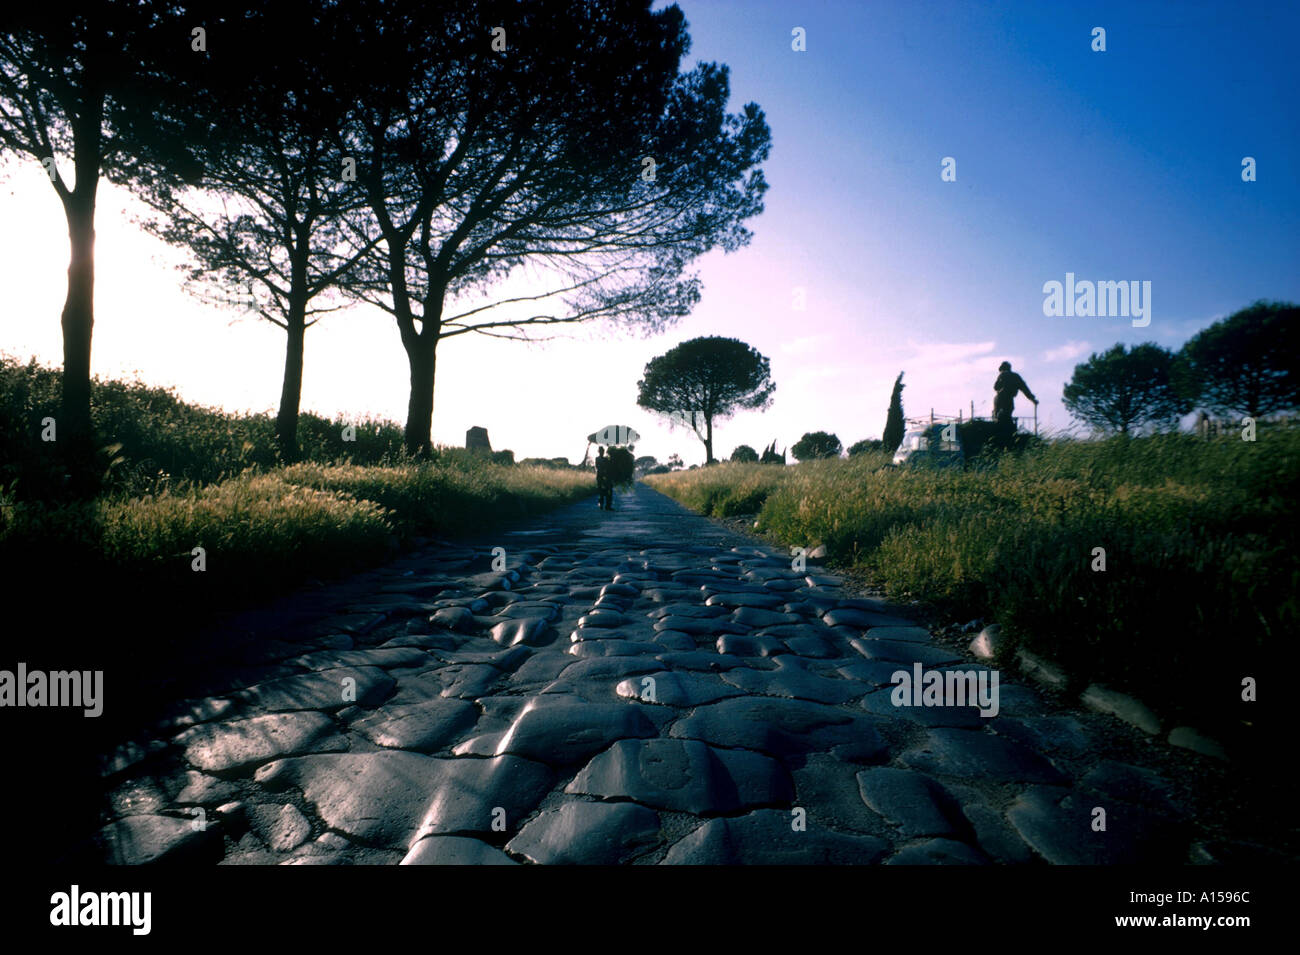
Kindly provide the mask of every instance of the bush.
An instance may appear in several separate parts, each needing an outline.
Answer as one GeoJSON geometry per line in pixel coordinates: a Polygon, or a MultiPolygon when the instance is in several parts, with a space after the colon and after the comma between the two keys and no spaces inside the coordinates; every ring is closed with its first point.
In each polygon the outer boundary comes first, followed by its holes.
{"type": "MultiPolygon", "coordinates": [[[[219,482],[251,468],[267,470],[281,463],[275,439],[273,415],[236,415],[184,402],[169,389],[96,378],[91,385],[91,416],[101,454],[98,466],[101,492],[125,498],[156,493],[173,486],[219,482]]],[[[59,416],[61,372],[0,356],[0,487],[16,481],[15,496],[20,499],[53,501],[65,497],[66,473],[56,455],[57,443],[40,440],[42,419],[59,416]]],[[[329,419],[304,411],[297,424],[300,453],[303,460],[368,464],[397,464],[405,459],[402,427],[392,422],[370,419],[329,419]]]]}
{"type": "Polygon", "coordinates": [[[734,463],[757,463],[759,460],[758,452],[750,446],[742,444],[734,449],[729,460],[734,463]]]}
{"type": "Polygon", "coordinates": [[[838,457],[842,449],[842,444],[836,435],[821,431],[804,434],[790,449],[798,461],[803,461],[838,457]]]}

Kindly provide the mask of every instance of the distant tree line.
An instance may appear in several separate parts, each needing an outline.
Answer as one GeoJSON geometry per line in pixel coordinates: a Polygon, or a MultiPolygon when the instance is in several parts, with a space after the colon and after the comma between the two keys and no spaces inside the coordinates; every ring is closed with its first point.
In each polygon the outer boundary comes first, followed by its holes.
{"type": "Polygon", "coordinates": [[[1176,352],[1152,342],[1128,347],[1120,343],[1077,366],[1064,391],[1064,405],[1073,416],[1099,430],[1127,434],[1148,426],[1158,429],[1173,429],[1182,417],[1198,408],[1217,416],[1239,419],[1291,413],[1300,408],[1300,307],[1289,303],[1259,301],[1198,332],[1176,352]]]}

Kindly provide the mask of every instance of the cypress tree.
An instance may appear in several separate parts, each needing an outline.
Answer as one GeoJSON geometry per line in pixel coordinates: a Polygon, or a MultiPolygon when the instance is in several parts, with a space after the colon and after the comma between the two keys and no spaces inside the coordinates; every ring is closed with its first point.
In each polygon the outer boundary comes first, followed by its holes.
{"type": "Polygon", "coordinates": [[[901,371],[893,388],[887,416],[887,421],[882,437],[883,449],[891,454],[901,445],[905,430],[904,417],[901,399],[903,374],[901,371]]]}

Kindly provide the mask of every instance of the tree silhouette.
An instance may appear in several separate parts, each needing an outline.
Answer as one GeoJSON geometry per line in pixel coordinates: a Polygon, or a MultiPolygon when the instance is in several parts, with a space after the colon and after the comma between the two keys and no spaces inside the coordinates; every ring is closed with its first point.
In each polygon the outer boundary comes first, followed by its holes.
{"type": "Polygon", "coordinates": [[[705,446],[706,464],[713,463],[713,428],[715,420],[725,419],[741,409],[763,409],[770,405],[775,386],[771,380],[769,360],[750,346],[735,339],[714,336],[692,339],[653,359],[646,365],[643,378],[638,384],[638,405],[667,418],[671,425],[684,424],[690,427],[705,446]]]}
{"type": "Polygon", "coordinates": [[[1258,301],[1199,332],[1182,347],[1175,365],[1174,380],[1181,396],[1219,415],[1244,415],[1255,417],[1300,408],[1300,306],[1288,303],[1258,301]]]}
{"type": "Polygon", "coordinates": [[[759,460],[758,452],[750,446],[742,444],[738,446],[733,450],[730,461],[738,463],[757,463],[759,460]]]}
{"type": "Polygon", "coordinates": [[[94,316],[94,231],[97,191],[101,177],[122,185],[145,177],[193,173],[183,98],[168,95],[173,73],[186,58],[197,63],[202,54],[191,51],[190,31],[196,19],[174,6],[103,0],[73,10],[54,4],[7,5],[0,31],[0,150],[41,162],[63,207],[70,243],[67,292],[61,318],[64,358],[58,441],[77,478],[84,477],[91,460],[90,363],[94,316]]]}
{"type": "Polygon", "coordinates": [[[850,446],[848,450],[849,457],[853,457],[865,453],[875,451],[879,451],[883,449],[883,441],[879,439],[863,439],[850,446]]]}
{"type": "Polygon", "coordinates": [[[1168,425],[1191,409],[1191,402],[1174,388],[1171,378],[1174,357],[1169,350],[1153,343],[1145,343],[1128,350],[1124,344],[1117,344],[1102,354],[1093,353],[1088,362],[1076,366],[1071,380],[1064,388],[1064,405],[1073,416],[1097,428],[1125,434],[1143,424],[1168,425]]]}
{"type": "Polygon", "coordinates": [[[902,382],[904,372],[900,372],[893,387],[887,415],[887,419],[882,438],[883,449],[892,455],[902,443],[905,430],[905,422],[901,394],[904,386],[902,382]]]}
{"type": "Polygon", "coordinates": [[[842,450],[842,444],[836,435],[822,431],[805,434],[789,449],[799,461],[838,457],[842,450]]]}
{"type": "Polygon", "coordinates": [[[350,61],[394,93],[363,112],[352,142],[370,214],[358,227],[357,242],[378,241],[364,268],[344,283],[349,293],[394,315],[411,374],[406,442],[412,452],[429,448],[438,342],[469,332],[522,340],[546,327],[604,318],[654,331],[688,313],[698,299],[698,280],[686,271],[692,260],[712,249],[735,250],[750,239],[741,222],[761,211],[765,182],[756,167],[768,154],[770,137],[762,112],[754,104],[728,115],[728,69],[708,62],[678,73],[689,42],[682,12],[675,6],[652,12],[650,0],[539,0],[526,4],[456,1],[439,5],[436,19],[422,6],[362,2],[357,15],[377,24],[370,41],[361,43],[350,61]],[[529,278],[532,289],[503,297],[487,289],[515,274],[529,278]]]}
{"type": "Polygon", "coordinates": [[[193,290],[203,297],[213,288],[247,287],[247,308],[286,332],[287,341],[276,432],[282,455],[296,458],[306,332],[318,319],[314,317],[345,305],[333,288],[367,249],[348,248],[353,234],[346,216],[364,205],[364,195],[347,181],[349,159],[339,145],[356,103],[383,93],[356,70],[348,55],[356,44],[355,23],[337,8],[321,8],[304,0],[269,0],[249,10],[239,25],[210,33],[211,64],[189,89],[195,109],[210,129],[196,147],[204,167],[200,188],[178,189],[167,181],[141,195],[161,216],[145,223],[150,232],[189,251],[193,261],[185,266],[193,290]],[[286,45],[282,37],[293,34],[296,42],[286,45]]]}

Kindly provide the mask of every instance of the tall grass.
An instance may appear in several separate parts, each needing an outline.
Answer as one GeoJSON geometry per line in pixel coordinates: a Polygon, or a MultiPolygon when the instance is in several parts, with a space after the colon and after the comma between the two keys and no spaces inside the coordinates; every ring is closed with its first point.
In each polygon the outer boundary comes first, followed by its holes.
{"type": "MultiPolygon", "coordinates": [[[[233,414],[184,402],[170,389],[96,378],[91,388],[91,418],[102,452],[100,466],[105,475],[102,493],[130,496],[156,492],[178,484],[204,485],[237,475],[249,468],[270,469],[281,463],[272,414],[233,414]]],[[[59,419],[61,371],[0,356],[0,487],[14,486],[14,495],[28,499],[57,497],[61,484],[55,443],[38,440],[44,418],[59,419]]],[[[402,427],[382,419],[329,419],[304,411],[298,421],[298,447],[302,460],[367,464],[395,464],[404,460],[402,427]]]]}
{"type": "Polygon", "coordinates": [[[1300,552],[1297,548],[1297,493],[1300,489],[1300,429],[1263,429],[1254,443],[1229,438],[1208,442],[1186,434],[1091,442],[1061,441],[966,472],[885,469],[882,458],[813,462],[792,467],[733,465],[651,477],[648,482],[694,509],[721,516],[758,501],[759,526],[788,544],[825,544],[831,557],[855,567],[894,598],[917,598],[961,619],[980,615],[998,619],[1014,643],[1062,661],[1081,680],[1100,680],[1160,702],[1171,714],[1195,723],[1229,722],[1240,713],[1240,679],[1257,672],[1265,651],[1297,632],[1300,552]]]}
{"type": "Polygon", "coordinates": [[[0,576],[9,594],[59,595],[64,621],[95,619],[101,607],[116,607],[138,631],[146,620],[247,605],[313,578],[326,579],[375,563],[411,537],[477,533],[595,493],[589,472],[513,465],[462,449],[440,447],[430,460],[412,462],[402,453],[402,429],[388,421],[329,421],[307,413],[300,418],[299,435],[304,461],[286,466],[279,461],[270,415],[233,415],[188,404],[166,389],[96,379],[92,391],[92,418],[100,442],[111,442],[101,461],[107,475],[93,500],[63,494],[57,444],[40,441],[43,417],[58,418],[59,372],[0,358],[0,576]],[[355,441],[343,441],[345,425],[355,426],[355,441]],[[196,549],[201,547],[206,569],[196,571],[196,549]]]}

